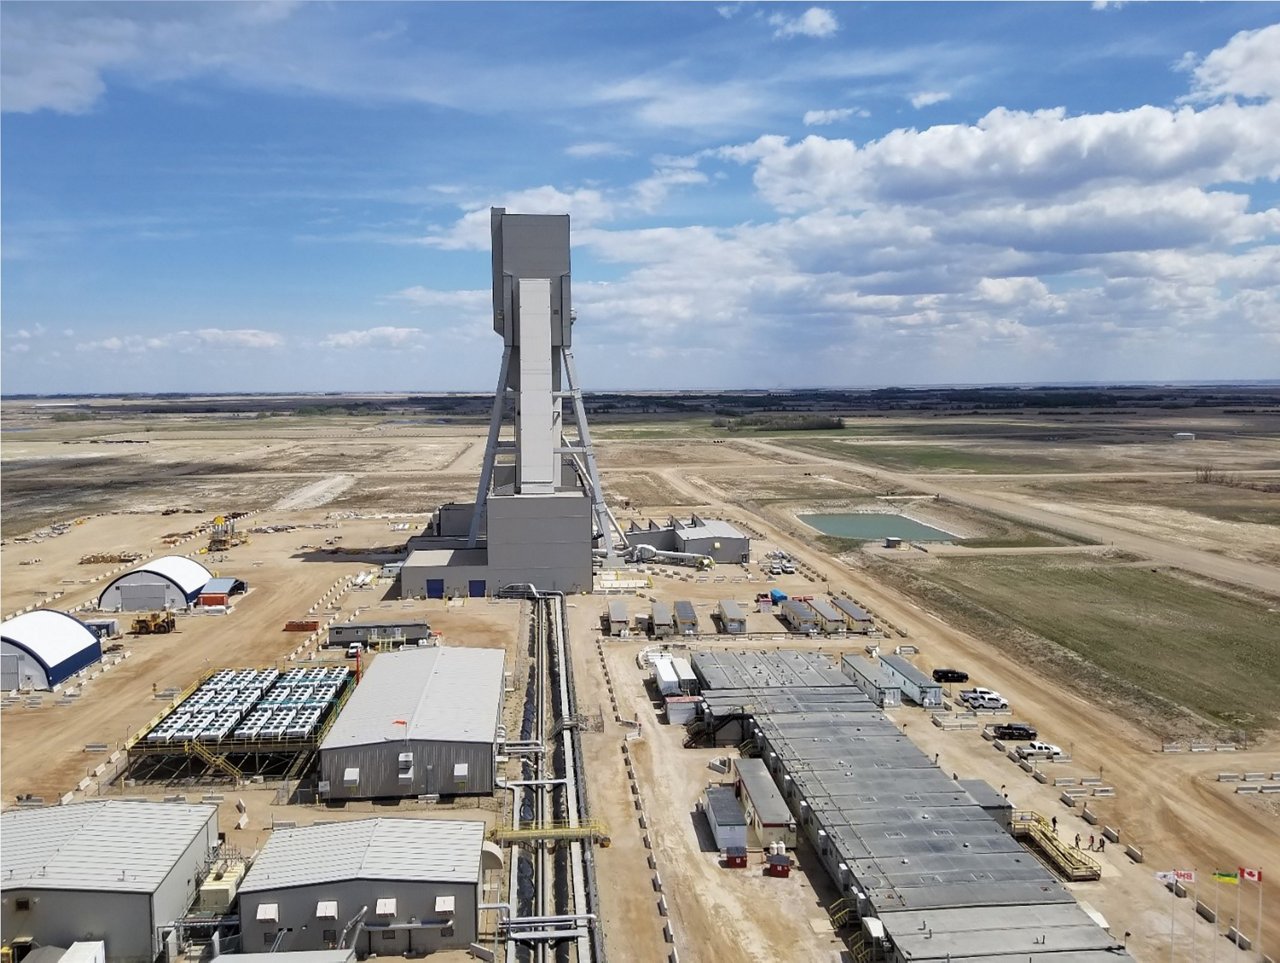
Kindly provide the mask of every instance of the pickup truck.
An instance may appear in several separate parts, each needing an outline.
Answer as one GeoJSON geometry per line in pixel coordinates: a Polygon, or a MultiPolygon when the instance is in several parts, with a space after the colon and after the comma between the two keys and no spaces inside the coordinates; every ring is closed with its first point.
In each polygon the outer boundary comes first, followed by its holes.
{"type": "Polygon", "coordinates": [[[933,670],[932,677],[935,682],[944,683],[965,683],[969,681],[969,674],[961,670],[950,668],[939,668],[933,670]]]}
{"type": "Polygon", "coordinates": [[[962,691],[959,696],[962,702],[973,709],[1009,709],[1009,702],[996,691],[980,687],[962,691]]]}
{"type": "Polygon", "coordinates": [[[1008,741],[1022,740],[1033,741],[1038,738],[1038,731],[1032,726],[1027,723],[1000,723],[991,728],[995,738],[1008,741]]]}
{"type": "Polygon", "coordinates": [[[971,701],[991,697],[1000,697],[1000,694],[994,690],[982,687],[974,687],[972,688],[960,691],[959,697],[962,701],[967,703],[971,701]]]}
{"type": "Polygon", "coordinates": [[[1062,750],[1057,746],[1043,742],[1035,741],[1017,747],[1016,752],[1023,759],[1038,758],[1057,759],[1063,755],[1062,750]]]}

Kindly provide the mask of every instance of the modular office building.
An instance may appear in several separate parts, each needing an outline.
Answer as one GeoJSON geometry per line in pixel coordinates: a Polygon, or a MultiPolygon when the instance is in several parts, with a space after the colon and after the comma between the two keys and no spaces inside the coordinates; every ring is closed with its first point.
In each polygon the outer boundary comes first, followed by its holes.
{"type": "Polygon", "coordinates": [[[941,706],[943,702],[943,688],[941,684],[934,681],[902,656],[894,655],[883,655],[880,660],[882,670],[888,681],[898,685],[903,696],[923,707],[941,706]]]}
{"type": "Polygon", "coordinates": [[[423,795],[487,794],[493,791],[496,777],[496,744],[504,691],[504,651],[497,649],[436,647],[403,650],[377,656],[320,746],[320,795],[331,800],[400,797],[423,795]]]}
{"type": "Polygon", "coordinates": [[[239,890],[242,948],[254,950],[278,949],[282,951],[314,951],[336,946],[346,924],[364,911],[353,947],[361,957],[419,955],[447,949],[464,948],[476,939],[483,866],[485,824],[481,821],[376,818],[274,831],[239,890]]]}
{"type": "Polygon", "coordinates": [[[212,853],[218,845],[216,806],[105,800],[38,809],[9,810],[0,817],[0,860],[2,864],[0,923],[6,945],[28,938],[36,945],[68,946],[85,938],[104,941],[107,961],[153,960],[164,948],[160,927],[185,915],[195,899],[212,853]]]}

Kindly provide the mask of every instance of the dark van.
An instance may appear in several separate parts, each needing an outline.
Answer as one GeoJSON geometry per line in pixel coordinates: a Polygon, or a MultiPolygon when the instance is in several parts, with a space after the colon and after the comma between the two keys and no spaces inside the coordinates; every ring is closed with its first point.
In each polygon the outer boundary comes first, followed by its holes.
{"type": "Polygon", "coordinates": [[[961,670],[950,668],[939,668],[932,671],[932,677],[935,682],[942,683],[966,683],[969,679],[969,674],[961,670]]]}

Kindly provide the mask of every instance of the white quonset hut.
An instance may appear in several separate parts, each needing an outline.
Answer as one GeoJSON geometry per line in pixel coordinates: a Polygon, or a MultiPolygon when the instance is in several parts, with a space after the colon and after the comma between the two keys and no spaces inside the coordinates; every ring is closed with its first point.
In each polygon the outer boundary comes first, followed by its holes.
{"type": "Polygon", "coordinates": [[[150,560],[111,581],[99,596],[98,609],[105,611],[151,611],[165,609],[184,609],[195,603],[201,591],[213,576],[200,562],[183,556],[170,555],[150,560]]]}
{"type": "MultiPolygon", "coordinates": [[[[242,949],[269,950],[280,935],[279,951],[323,950],[336,945],[347,922],[367,907],[354,947],[359,957],[418,955],[467,946],[476,939],[485,846],[483,821],[388,818],[376,818],[274,831],[250,870],[239,891],[242,949]]],[[[500,856],[494,856],[492,865],[500,867],[500,856]]]]}
{"type": "Polygon", "coordinates": [[[0,818],[0,860],[2,864],[0,925],[6,944],[25,937],[38,944],[67,946],[92,934],[92,939],[104,941],[108,961],[152,960],[165,948],[158,928],[185,915],[195,899],[211,854],[218,844],[216,806],[107,800],[38,809],[7,810],[0,818]]]}
{"type": "Polygon", "coordinates": [[[333,800],[399,797],[423,795],[487,794],[493,791],[496,777],[496,745],[504,691],[504,653],[501,649],[436,647],[404,650],[377,656],[320,746],[320,795],[333,800]]]}
{"type": "Polygon", "coordinates": [[[98,637],[87,625],[61,611],[40,609],[20,615],[0,625],[0,689],[7,692],[14,690],[49,690],[84,668],[101,660],[102,648],[98,637]]]}

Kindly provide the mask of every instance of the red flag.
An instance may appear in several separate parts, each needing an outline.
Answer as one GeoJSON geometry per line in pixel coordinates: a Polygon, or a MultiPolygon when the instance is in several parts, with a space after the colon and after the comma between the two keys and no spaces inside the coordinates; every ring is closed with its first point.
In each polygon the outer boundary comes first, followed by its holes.
{"type": "Polygon", "coordinates": [[[407,720],[402,720],[396,719],[398,720],[393,720],[393,724],[402,725],[408,725],[407,720]]]}
{"type": "Polygon", "coordinates": [[[1262,881],[1262,869],[1251,869],[1242,866],[1238,868],[1239,875],[1242,880],[1252,881],[1258,883],[1262,881]]]}

